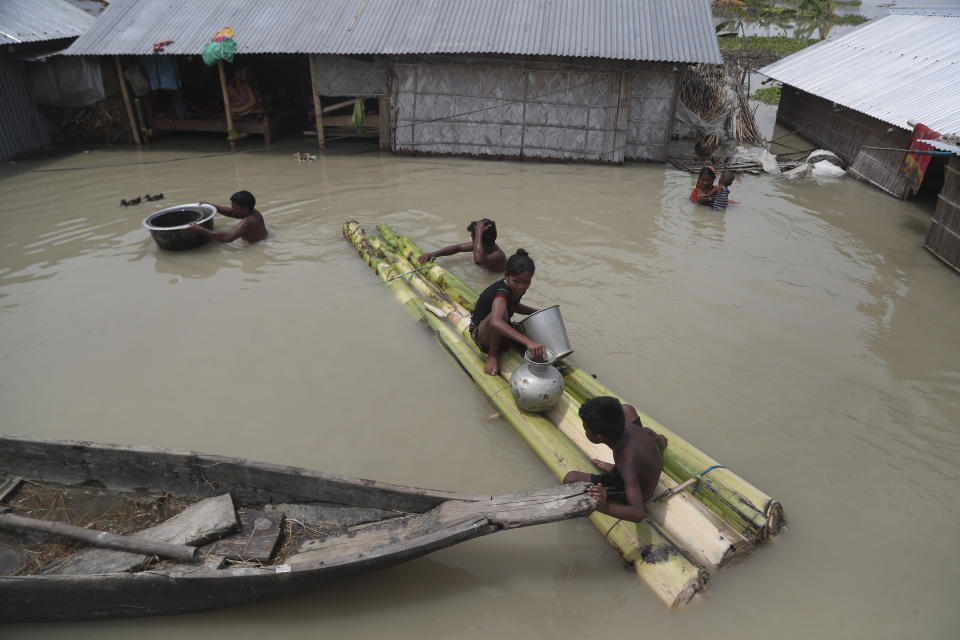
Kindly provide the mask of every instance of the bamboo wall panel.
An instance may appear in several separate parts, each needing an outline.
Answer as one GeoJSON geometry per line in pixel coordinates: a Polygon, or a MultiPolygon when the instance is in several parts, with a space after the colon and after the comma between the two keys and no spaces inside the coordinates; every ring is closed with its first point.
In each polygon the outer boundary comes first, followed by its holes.
{"type": "Polygon", "coordinates": [[[960,272],[960,158],[952,156],[945,168],[945,181],[938,198],[937,206],[926,238],[924,242],[924,247],[941,260],[956,270],[960,272]]]}
{"type": "Polygon", "coordinates": [[[636,65],[587,66],[574,64],[492,59],[452,60],[442,59],[400,60],[392,65],[392,90],[395,108],[393,114],[396,130],[394,150],[403,153],[439,154],[572,160],[620,164],[626,159],[661,160],[669,137],[675,102],[676,77],[662,65],[644,64],[639,71],[636,65]]]}
{"type": "Polygon", "coordinates": [[[638,71],[628,74],[629,88],[629,109],[625,155],[626,159],[661,161],[666,158],[666,151],[671,135],[679,85],[679,73],[674,73],[669,66],[652,67],[648,70],[638,71]]]}
{"type": "Polygon", "coordinates": [[[862,113],[841,106],[788,85],[784,85],[777,116],[778,121],[791,130],[801,129],[799,135],[819,146],[834,152],[850,165],[852,174],[900,198],[907,197],[909,185],[899,173],[904,153],[860,149],[865,146],[896,148],[908,148],[912,132],[896,127],[890,132],[891,125],[862,113]]]}
{"type": "Polygon", "coordinates": [[[4,160],[45,147],[51,143],[47,122],[33,102],[30,96],[22,63],[0,52],[0,111],[3,115],[3,123],[0,127],[0,159],[4,160]]]}
{"type": "Polygon", "coordinates": [[[385,59],[359,60],[345,56],[331,55],[314,55],[314,77],[318,93],[325,96],[384,96],[388,94],[389,64],[385,59]]]}

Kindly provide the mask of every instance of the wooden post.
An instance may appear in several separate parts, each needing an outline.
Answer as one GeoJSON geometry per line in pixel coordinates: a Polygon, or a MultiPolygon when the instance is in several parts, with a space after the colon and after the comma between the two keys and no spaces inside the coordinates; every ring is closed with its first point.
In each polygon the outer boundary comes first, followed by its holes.
{"type": "Polygon", "coordinates": [[[133,140],[135,144],[141,144],[141,140],[139,134],[129,94],[127,90],[125,81],[119,56],[115,56],[115,63],[122,95],[125,105],[133,140]]]}
{"type": "Polygon", "coordinates": [[[224,66],[222,60],[218,60],[218,67],[219,75],[223,98],[228,134],[228,140],[230,141],[231,147],[235,147],[235,134],[230,107],[229,97],[228,93],[224,66]]]}
{"type": "Polygon", "coordinates": [[[122,535],[80,527],[57,521],[48,521],[21,516],[10,513],[1,513],[0,518],[0,528],[35,530],[79,540],[95,546],[112,549],[158,556],[189,562],[197,561],[199,550],[195,547],[122,535]]]}
{"type": "Polygon", "coordinates": [[[312,54],[307,54],[308,58],[313,100],[315,112],[315,117],[317,133],[318,148],[325,149],[325,143],[323,131],[322,117],[322,113],[320,105],[320,100],[316,83],[314,57],[312,54]]]}
{"type": "Polygon", "coordinates": [[[389,116],[390,106],[390,101],[388,96],[379,97],[379,150],[386,151],[390,149],[390,120],[389,116]]]}

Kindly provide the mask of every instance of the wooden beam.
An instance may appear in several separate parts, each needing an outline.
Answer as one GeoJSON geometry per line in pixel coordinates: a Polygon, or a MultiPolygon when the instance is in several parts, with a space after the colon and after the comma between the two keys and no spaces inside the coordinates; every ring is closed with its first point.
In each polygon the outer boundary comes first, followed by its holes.
{"type": "Polygon", "coordinates": [[[345,101],[340,102],[323,108],[321,113],[328,113],[339,109],[348,106],[352,106],[357,98],[352,98],[345,101]]]}
{"type": "Polygon", "coordinates": [[[226,119],[228,138],[232,147],[235,145],[236,133],[234,129],[227,86],[224,66],[222,60],[218,60],[218,68],[221,87],[226,119]]]}
{"type": "Polygon", "coordinates": [[[318,148],[325,149],[325,143],[323,129],[323,121],[319,95],[316,84],[314,55],[308,54],[309,67],[312,91],[315,114],[318,148]]]}
{"type": "Polygon", "coordinates": [[[139,134],[129,94],[127,90],[125,81],[119,56],[114,56],[120,88],[125,105],[130,127],[133,140],[135,144],[141,144],[141,140],[139,134]]]}
{"type": "Polygon", "coordinates": [[[0,513],[0,528],[34,530],[82,541],[88,544],[104,548],[171,558],[187,562],[193,562],[198,558],[199,550],[195,547],[122,535],[76,526],[63,522],[42,520],[9,513],[0,513]]]}

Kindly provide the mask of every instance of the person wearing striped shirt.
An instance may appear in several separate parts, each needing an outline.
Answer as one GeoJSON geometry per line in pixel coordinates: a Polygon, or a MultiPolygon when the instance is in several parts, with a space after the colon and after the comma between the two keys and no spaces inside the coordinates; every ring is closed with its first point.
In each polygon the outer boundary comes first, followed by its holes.
{"type": "Polygon", "coordinates": [[[734,172],[730,170],[725,170],[721,176],[716,187],[713,189],[712,209],[717,210],[724,210],[728,207],[729,187],[734,179],[734,172]]]}

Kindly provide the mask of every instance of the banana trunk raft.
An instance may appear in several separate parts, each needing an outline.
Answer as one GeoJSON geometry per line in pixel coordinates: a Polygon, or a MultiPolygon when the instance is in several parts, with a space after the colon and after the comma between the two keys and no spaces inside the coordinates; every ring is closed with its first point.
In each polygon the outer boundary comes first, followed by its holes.
{"type": "MultiPolygon", "coordinates": [[[[650,417],[640,412],[644,425],[667,437],[670,443],[664,453],[664,468],[657,495],[662,497],[647,503],[647,516],[642,523],[627,522],[594,512],[589,519],[634,571],[670,607],[689,602],[704,587],[713,572],[779,533],[785,517],[781,504],[650,417]]],[[[592,444],[585,438],[577,410],[586,399],[602,395],[619,396],[569,361],[561,366],[566,388],[560,402],[546,414],[525,413],[517,407],[509,390],[509,376],[523,361],[519,353],[509,350],[501,359],[501,375],[496,377],[483,373],[485,357],[469,337],[470,314],[479,295],[455,275],[432,262],[419,266],[418,259],[423,252],[408,238],[394,234],[385,224],[377,227],[379,235],[368,234],[356,221],[345,222],[343,232],[364,260],[407,309],[466,372],[499,412],[559,479],[571,470],[598,472],[590,458],[613,462],[610,449],[592,444]]]]}

